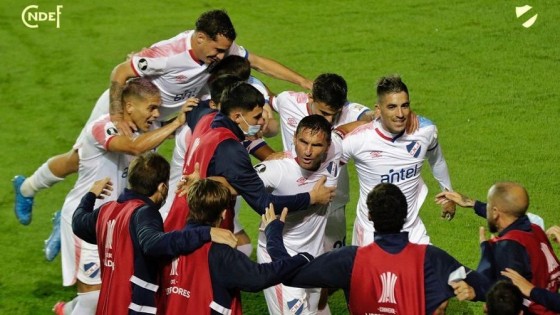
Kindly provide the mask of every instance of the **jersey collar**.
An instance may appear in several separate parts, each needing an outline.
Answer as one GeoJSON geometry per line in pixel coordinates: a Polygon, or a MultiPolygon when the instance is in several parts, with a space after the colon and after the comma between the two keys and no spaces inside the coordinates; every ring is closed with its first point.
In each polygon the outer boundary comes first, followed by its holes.
{"type": "Polygon", "coordinates": [[[404,134],[404,131],[400,132],[401,133],[395,134],[391,133],[384,129],[382,125],[379,120],[375,120],[377,121],[374,121],[375,132],[382,138],[388,141],[393,142],[394,142],[404,134]]]}

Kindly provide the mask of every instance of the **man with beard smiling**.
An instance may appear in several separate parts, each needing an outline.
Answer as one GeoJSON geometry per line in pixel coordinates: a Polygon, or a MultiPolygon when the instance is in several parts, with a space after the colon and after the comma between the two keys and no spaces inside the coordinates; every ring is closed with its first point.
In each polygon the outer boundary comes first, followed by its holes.
{"type": "MultiPolygon", "coordinates": [[[[536,287],[545,288],[552,292],[557,292],[560,278],[560,264],[544,231],[537,224],[532,224],[527,214],[529,203],[529,197],[525,188],[518,183],[510,182],[498,182],[489,189],[487,199],[487,204],[472,199],[456,192],[442,192],[436,196],[436,202],[441,204],[451,201],[461,206],[474,208],[475,213],[487,219],[488,227],[491,233],[497,233],[497,237],[487,240],[484,227],[480,227],[481,257],[477,270],[493,282],[507,278],[500,273],[508,268],[515,271],[533,283],[536,287]]],[[[542,306],[530,301],[528,308],[531,314],[551,314],[542,306]]]]}

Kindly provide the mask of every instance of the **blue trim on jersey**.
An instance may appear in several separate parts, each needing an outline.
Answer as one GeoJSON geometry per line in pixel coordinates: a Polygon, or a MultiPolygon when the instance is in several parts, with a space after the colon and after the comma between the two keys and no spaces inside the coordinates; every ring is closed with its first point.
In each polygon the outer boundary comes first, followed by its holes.
{"type": "Polygon", "coordinates": [[[433,148],[429,148],[428,151],[432,151],[438,147],[439,146],[439,142],[437,143],[436,144],[433,148]]]}
{"type": "Polygon", "coordinates": [[[356,120],[358,121],[362,119],[360,118],[366,113],[370,112],[371,110],[372,109],[367,109],[365,110],[361,113],[360,114],[357,118],[356,120]]]}
{"type": "Polygon", "coordinates": [[[420,128],[427,127],[429,126],[434,125],[432,121],[427,118],[426,118],[422,116],[417,116],[419,121],[419,126],[420,128]]]}

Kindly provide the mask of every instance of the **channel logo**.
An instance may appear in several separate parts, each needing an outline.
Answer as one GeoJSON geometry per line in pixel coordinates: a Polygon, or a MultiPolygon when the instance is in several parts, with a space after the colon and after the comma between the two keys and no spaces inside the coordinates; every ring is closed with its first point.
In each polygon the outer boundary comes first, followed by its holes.
{"type": "MultiPolygon", "coordinates": [[[[532,9],[532,7],[528,5],[527,5],[520,7],[516,7],[516,15],[518,19],[524,15],[532,9]]],[[[538,14],[533,15],[533,16],[523,23],[521,24],[526,28],[528,28],[532,26],[536,21],[537,20],[538,14]]]]}
{"type": "Polygon", "coordinates": [[[39,28],[39,23],[48,22],[56,22],[56,28],[60,28],[60,18],[61,12],[63,5],[56,5],[56,11],[40,11],[38,5],[29,5],[22,11],[21,18],[24,25],[29,28],[39,28]]]}

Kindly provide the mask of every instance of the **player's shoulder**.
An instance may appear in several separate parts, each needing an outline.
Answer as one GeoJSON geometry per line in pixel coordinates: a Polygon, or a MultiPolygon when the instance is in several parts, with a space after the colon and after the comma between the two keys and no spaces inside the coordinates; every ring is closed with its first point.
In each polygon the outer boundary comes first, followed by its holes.
{"type": "Polygon", "coordinates": [[[308,99],[308,97],[307,93],[303,92],[289,91],[285,91],[278,94],[277,99],[280,100],[285,100],[283,101],[290,100],[291,102],[300,103],[307,103],[308,99]]]}
{"type": "Polygon", "coordinates": [[[431,120],[426,117],[418,115],[417,118],[418,116],[419,127],[420,129],[425,128],[435,127],[435,125],[431,120]]]}
{"type": "Polygon", "coordinates": [[[342,125],[338,127],[334,130],[336,134],[345,140],[362,135],[369,130],[373,130],[373,125],[371,122],[361,121],[355,121],[350,123],[342,125]]]}

